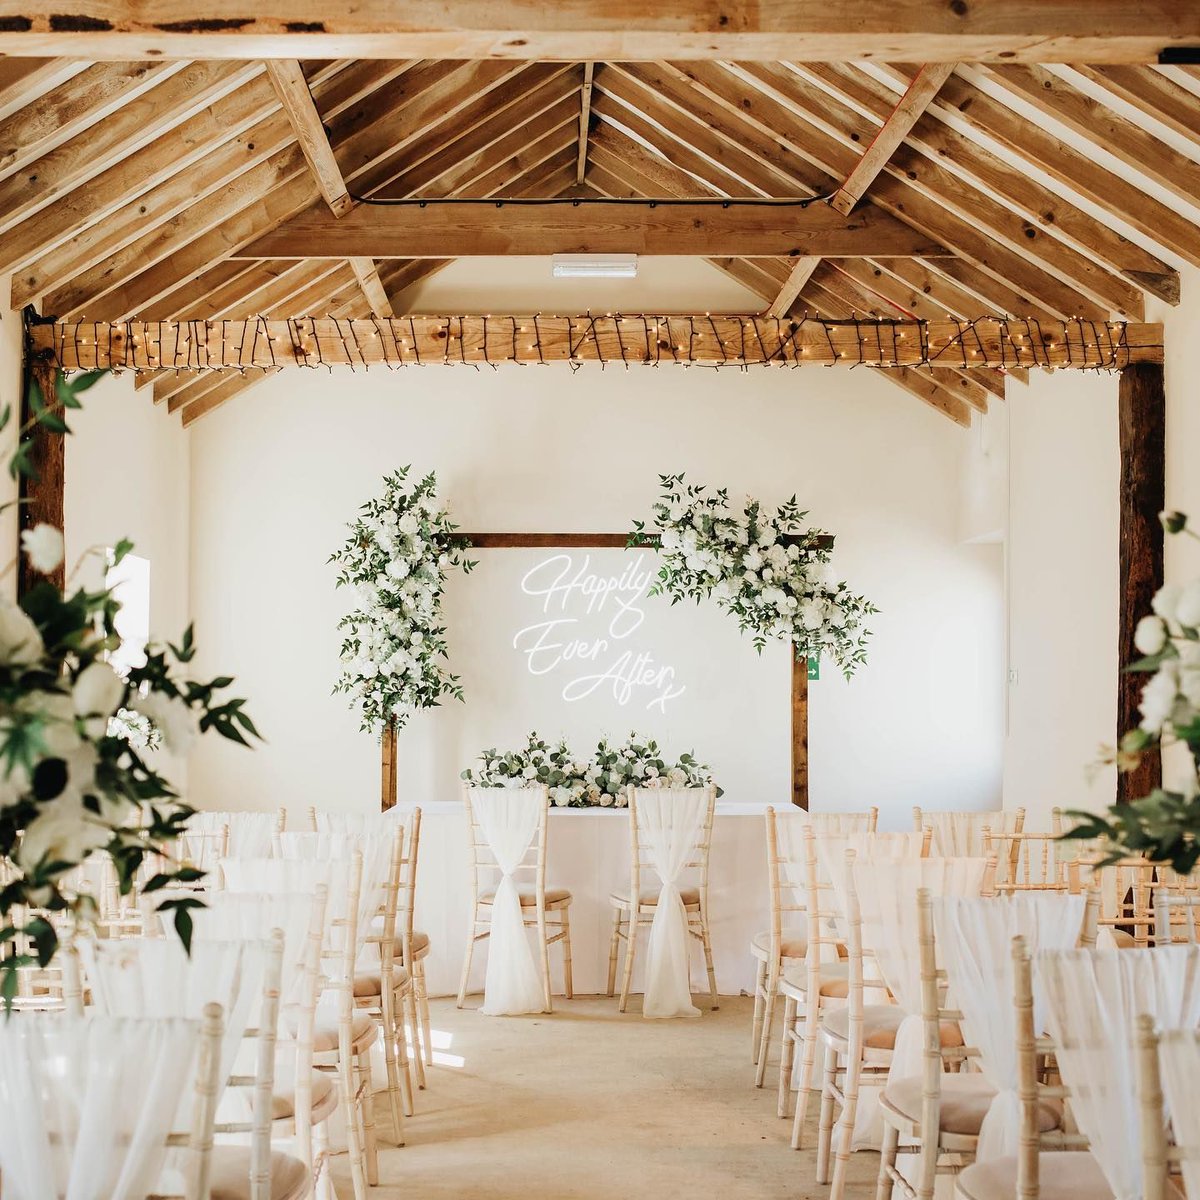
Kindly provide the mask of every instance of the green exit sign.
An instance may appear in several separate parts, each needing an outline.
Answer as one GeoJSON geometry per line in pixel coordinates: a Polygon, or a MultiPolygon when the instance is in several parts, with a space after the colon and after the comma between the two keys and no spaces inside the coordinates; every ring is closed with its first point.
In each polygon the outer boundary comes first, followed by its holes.
{"type": "Polygon", "coordinates": [[[807,665],[807,677],[810,681],[819,680],[820,674],[819,658],[814,657],[810,657],[806,659],[807,665]]]}

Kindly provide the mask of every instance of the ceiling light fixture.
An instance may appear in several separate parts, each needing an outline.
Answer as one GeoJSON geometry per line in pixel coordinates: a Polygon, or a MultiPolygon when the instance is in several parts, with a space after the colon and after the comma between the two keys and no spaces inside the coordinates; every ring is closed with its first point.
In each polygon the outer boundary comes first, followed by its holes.
{"type": "Polygon", "coordinates": [[[552,273],[555,278],[636,278],[638,263],[636,254],[614,254],[594,255],[572,254],[555,254],[552,258],[552,273]]]}

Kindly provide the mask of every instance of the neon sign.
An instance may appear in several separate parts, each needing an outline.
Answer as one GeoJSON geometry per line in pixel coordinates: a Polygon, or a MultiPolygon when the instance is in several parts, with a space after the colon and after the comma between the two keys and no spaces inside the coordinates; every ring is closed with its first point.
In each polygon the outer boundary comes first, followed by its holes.
{"type": "Polygon", "coordinates": [[[687,687],[677,683],[674,667],[658,662],[649,650],[626,643],[641,628],[646,615],[641,605],[656,576],[643,553],[627,563],[618,575],[601,575],[592,570],[588,554],[577,568],[573,554],[562,553],[549,557],[527,571],[521,581],[521,592],[540,601],[541,613],[547,618],[525,626],[514,635],[512,646],[525,656],[527,669],[535,677],[557,673],[565,677],[561,692],[563,700],[571,703],[608,690],[620,706],[644,702],[644,708],[665,711],[666,704],[682,695],[687,687]]]}

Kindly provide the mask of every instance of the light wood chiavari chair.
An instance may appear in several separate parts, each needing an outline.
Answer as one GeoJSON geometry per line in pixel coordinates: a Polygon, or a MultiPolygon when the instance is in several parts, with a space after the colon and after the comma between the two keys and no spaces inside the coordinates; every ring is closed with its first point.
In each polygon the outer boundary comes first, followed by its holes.
{"type": "Polygon", "coordinates": [[[771,927],[752,938],[751,953],[756,961],[755,1007],[752,1034],[752,1054],[756,1067],[755,1086],[763,1087],[780,981],[784,968],[804,960],[807,946],[807,921],[805,916],[807,885],[802,840],[797,837],[780,837],[781,833],[795,830],[796,825],[811,826],[814,831],[835,833],[875,832],[879,809],[875,807],[861,813],[828,813],[778,812],[770,805],[766,811],[767,856],[771,927]]]}
{"type": "MultiPolygon", "coordinates": [[[[562,944],[564,993],[567,999],[573,998],[573,989],[569,910],[572,900],[570,889],[546,885],[549,796],[545,785],[537,785],[543,800],[537,833],[533,843],[515,872],[524,926],[537,929],[546,1013],[553,1011],[549,947],[557,941],[562,944]],[[531,877],[531,883],[523,885],[519,880],[531,877]]],[[[468,990],[475,945],[490,936],[491,909],[500,873],[499,863],[488,845],[475,805],[486,802],[487,789],[464,785],[463,794],[467,813],[471,854],[470,875],[472,920],[465,952],[457,1004],[460,1009],[464,1006],[468,990]]]]}
{"type": "MultiPolygon", "coordinates": [[[[630,785],[628,795],[631,870],[628,890],[617,890],[610,894],[609,901],[613,911],[613,925],[610,943],[607,995],[614,996],[619,946],[623,939],[625,947],[619,1012],[626,1012],[631,988],[639,930],[650,928],[660,894],[657,888],[643,886],[644,879],[655,879],[657,874],[649,860],[650,846],[643,835],[638,816],[638,789],[630,785]]],[[[683,865],[684,870],[694,872],[697,878],[695,885],[680,887],[680,894],[687,918],[688,935],[700,943],[706,967],[712,1011],[720,1008],[712,951],[709,909],[709,866],[715,806],[715,787],[708,784],[706,814],[694,847],[683,865]]],[[[663,794],[669,794],[672,789],[663,789],[663,794]]]]}
{"type": "Polygon", "coordinates": [[[1071,852],[1064,848],[1061,810],[1056,807],[1051,812],[1051,827],[1048,832],[1027,830],[992,832],[992,844],[999,860],[997,890],[1001,892],[1024,891],[1056,891],[1079,892],[1081,888],[1078,872],[1069,868],[1071,852]]]}
{"type": "Polygon", "coordinates": [[[1154,940],[1156,946],[1200,942],[1200,881],[1194,877],[1180,877],[1170,870],[1159,866],[1160,883],[1153,890],[1151,902],[1155,923],[1154,940]]]}

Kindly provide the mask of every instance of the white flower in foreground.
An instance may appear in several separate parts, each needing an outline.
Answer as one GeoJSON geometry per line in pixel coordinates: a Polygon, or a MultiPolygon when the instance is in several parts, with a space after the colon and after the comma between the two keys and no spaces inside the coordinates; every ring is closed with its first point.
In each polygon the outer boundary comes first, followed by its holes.
{"type": "Polygon", "coordinates": [[[570,801],[570,792],[564,788],[555,789],[554,796],[554,802],[555,806],[562,807],[568,806],[570,801]]]}
{"type": "Polygon", "coordinates": [[[44,859],[54,862],[78,863],[110,840],[111,832],[75,797],[64,797],[44,803],[24,833],[16,856],[18,864],[27,872],[44,859]]]}
{"type": "Polygon", "coordinates": [[[1150,734],[1160,734],[1163,726],[1171,715],[1177,698],[1178,682],[1175,663],[1165,663],[1151,679],[1143,690],[1139,710],[1142,716],[1141,728],[1150,734]]]}
{"type": "Polygon", "coordinates": [[[115,713],[124,696],[125,684],[108,663],[97,661],[90,664],[77,678],[73,690],[74,712],[83,717],[103,717],[105,721],[115,713]]]}
{"type": "Polygon", "coordinates": [[[31,529],[23,530],[20,535],[21,546],[34,570],[45,575],[57,569],[62,563],[64,558],[64,538],[60,530],[46,523],[39,523],[31,529]]]}
{"type": "Polygon", "coordinates": [[[198,723],[191,709],[181,698],[165,696],[161,693],[152,692],[147,695],[135,697],[130,707],[146,716],[162,734],[165,747],[171,753],[180,757],[187,754],[198,732],[198,723]]]}
{"type": "Polygon", "coordinates": [[[1135,630],[1134,645],[1139,652],[1144,655],[1155,655],[1160,653],[1166,645],[1167,639],[1167,630],[1161,617],[1155,616],[1146,616],[1140,620],[1135,630]]]}
{"type": "Polygon", "coordinates": [[[16,605],[6,602],[0,602],[0,662],[9,665],[29,665],[41,658],[45,650],[39,630],[25,612],[16,605]]]}
{"type": "Polygon", "coordinates": [[[420,522],[417,516],[410,511],[399,518],[397,523],[399,531],[404,534],[410,536],[418,532],[420,526],[420,522]]]}
{"type": "Polygon", "coordinates": [[[1175,618],[1180,625],[1190,629],[1195,629],[1200,626],[1200,580],[1195,580],[1184,587],[1178,599],[1175,609],[1175,618]]]}
{"type": "Polygon", "coordinates": [[[0,810],[16,803],[23,798],[29,789],[30,783],[30,777],[23,765],[17,763],[12,765],[7,774],[0,776],[0,810]]]}
{"type": "Polygon", "coordinates": [[[1151,601],[1152,612],[1166,621],[1175,620],[1176,607],[1183,589],[1177,584],[1168,583],[1159,589],[1151,601]]]}

